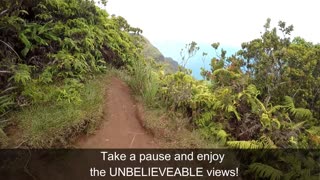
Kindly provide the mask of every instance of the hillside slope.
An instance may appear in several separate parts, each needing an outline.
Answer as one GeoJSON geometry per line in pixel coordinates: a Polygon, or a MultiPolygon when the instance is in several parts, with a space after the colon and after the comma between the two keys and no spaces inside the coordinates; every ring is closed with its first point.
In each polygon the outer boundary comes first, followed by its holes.
{"type": "Polygon", "coordinates": [[[166,64],[167,66],[167,70],[170,72],[174,72],[178,71],[178,62],[174,60],[174,59],[170,57],[166,57],[160,52],[158,48],[157,48],[153,45],[151,43],[147,38],[143,37],[143,38],[145,42],[143,44],[143,54],[147,59],[150,58],[154,59],[157,62],[162,64],[166,64]]]}

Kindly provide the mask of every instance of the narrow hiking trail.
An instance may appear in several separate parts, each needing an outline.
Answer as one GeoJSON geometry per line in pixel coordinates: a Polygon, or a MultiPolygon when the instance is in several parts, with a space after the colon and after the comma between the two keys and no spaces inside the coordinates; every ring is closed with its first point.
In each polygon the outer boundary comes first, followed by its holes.
{"type": "Polygon", "coordinates": [[[77,148],[156,148],[158,147],[155,143],[152,135],[148,134],[141,124],[141,121],[137,106],[131,95],[129,87],[122,81],[116,77],[112,77],[111,82],[107,91],[107,101],[104,108],[104,118],[99,128],[95,131],[93,135],[85,136],[80,138],[76,145],[77,148]]]}
{"type": "MultiPolygon", "coordinates": [[[[127,148],[158,148],[159,146],[155,143],[152,135],[148,134],[141,124],[141,115],[139,112],[137,105],[131,95],[130,89],[126,84],[116,77],[112,77],[108,88],[107,89],[106,100],[104,108],[104,116],[99,128],[95,131],[93,135],[79,137],[74,147],[82,149],[104,149],[127,148]]],[[[100,160],[100,156],[96,156],[91,153],[87,154],[82,151],[82,154],[77,151],[71,151],[74,153],[66,153],[65,156],[52,156],[46,151],[45,155],[42,150],[42,154],[37,151],[32,157],[30,151],[28,155],[20,161],[15,159],[14,163],[19,163],[14,167],[19,167],[17,171],[10,170],[10,178],[8,178],[6,173],[4,177],[9,180],[20,179],[31,179],[29,180],[40,179],[52,180],[61,179],[92,179],[89,173],[87,173],[92,164],[89,163],[94,163],[95,167],[105,168],[105,162],[100,160]]],[[[3,177],[0,170],[0,179],[3,177]]]]}

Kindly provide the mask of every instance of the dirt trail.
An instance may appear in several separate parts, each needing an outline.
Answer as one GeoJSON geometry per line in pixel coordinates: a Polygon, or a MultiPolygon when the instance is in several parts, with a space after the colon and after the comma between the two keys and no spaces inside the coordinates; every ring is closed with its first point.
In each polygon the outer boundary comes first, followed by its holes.
{"type": "Polygon", "coordinates": [[[104,109],[105,113],[103,121],[100,127],[94,134],[89,136],[81,137],[76,145],[77,148],[156,148],[158,147],[154,142],[152,135],[148,134],[145,130],[141,125],[141,121],[139,119],[139,113],[135,103],[131,95],[129,87],[124,83],[116,77],[112,77],[111,82],[108,89],[107,96],[107,102],[104,109]]]}

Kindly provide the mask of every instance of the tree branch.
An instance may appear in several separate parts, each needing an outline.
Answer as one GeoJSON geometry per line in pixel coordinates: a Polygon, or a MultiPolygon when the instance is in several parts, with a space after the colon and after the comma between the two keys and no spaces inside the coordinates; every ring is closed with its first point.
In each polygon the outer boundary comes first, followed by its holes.
{"type": "Polygon", "coordinates": [[[4,44],[15,53],[20,60],[21,60],[20,56],[19,55],[14,49],[13,47],[12,47],[7,43],[1,40],[0,41],[1,42],[4,44]]]}
{"type": "Polygon", "coordinates": [[[0,69],[0,73],[7,74],[11,74],[12,72],[11,71],[1,70],[0,69]]]}
{"type": "Polygon", "coordinates": [[[4,15],[4,14],[10,10],[10,9],[10,8],[3,11],[0,13],[0,17],[4,15]]]}

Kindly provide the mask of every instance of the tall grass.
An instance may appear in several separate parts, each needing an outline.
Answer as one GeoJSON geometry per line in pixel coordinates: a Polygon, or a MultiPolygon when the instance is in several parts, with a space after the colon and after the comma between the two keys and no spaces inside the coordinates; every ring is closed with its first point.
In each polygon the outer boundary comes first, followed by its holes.
{"type": "Polygon", "coordinates": [[[157,76],[157,74],[152,71],[149,69],[148,71],[147,69],[146,78],[147,79],[144,86],[144,89],[145,87],[143,94],[142,92],[142,96],[146,104],[149,106],[155,105],[155,99],[156,99],[159,88],[159,84],[157,76]]]}
{"type": "Polygon", "coordinates": [[[146,105],[150,106],[154,106],[156,101],[154,100],[156,99],[159,88],[159,81],[157,73],[154,72],[151,65],[149,63],[145,63],[142,61],[135,61],[132,66],[132,76],[128,78],[128,83],[134,92],[142,96],[143,99],[146,105]]]}
{"type": "Polygon", "coordinates": [[[80,92],[82,101],[75,103],[70,103],[65,101],[52,103],[52,104],[33,105],[22,109],[22,111],[15,113],[14,118],[18,125],[18,127],[21,131],[22,135],[21,136],[20,142],[25,142],[22,144],[29,147],[38,148],[63,147],[67,147],[70,141],[78,134],[84,132],[88,133],[96,127],[103,114],[103,106],[106,82],[106,76],[99,76],[94,79],[88,81],[80,92]]]}

